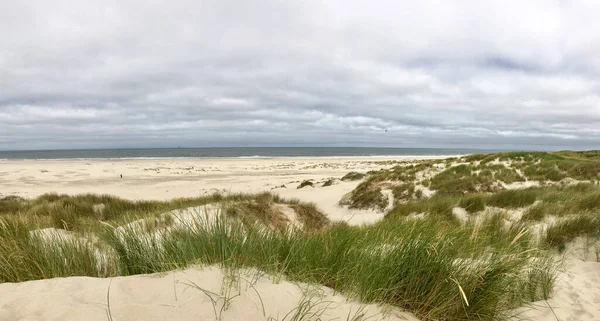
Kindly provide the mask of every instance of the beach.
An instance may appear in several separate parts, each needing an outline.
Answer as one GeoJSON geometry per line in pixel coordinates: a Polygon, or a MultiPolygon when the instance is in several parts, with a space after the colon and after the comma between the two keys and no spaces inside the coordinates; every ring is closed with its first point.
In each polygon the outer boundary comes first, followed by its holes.
{"type": "MultiPolygon", "coordinates": [[[[396,156],[392,157],[319,157],[257,158],[108,160],[36,160],[0,161],[0,189],[3,197],[13,195],[31,199],[46,193],[75,194],[89,193],[108,194],[132,200],[169,200],[175,198],[204,196],[215,193],[257,193],[267,191],[313,203],[334,221],[339,220],[358,225],[377,221],[383,217],[383,213],[367,210],[350,210],[337,204],[340,199],[357,186],[357,181],[346,182],[338,180],[349,172],[364,172],[389,168],[399,163],[445,156],[396,156]],[[314,187],[297,188],[304,180],[313,180],[314,187]],[[336,181],[332,186],[322,187],[322,182],[332,178],[336,181]]],[[[222,308],[224,303],[217,298],[211,298],[192,286],[193,282],[217,294],[227,281],[227,272],[217,267],[202,268],[198,267],[162,275],[120,277],[112,279],[98,279],[83,277],[34,281],[11,284],[0,284],[0,320],[106,320],[109,309],[108,293],[112,295],[111,313],[115,320],[197,320],[290,320],[299,312],[298,307],[308,302],[314,305],[312,313],[325,320],[329,320],[363,315],[373,320],[419,320],[408,312],[383,310],[380,306],[362,304],[318,285],[311,286],[275,280],[266,276],[260,277],[254,284],[238,287],[237,298],[232,305],[223,311],[213,312],[214,307],[222,308]],[[306,297],[306,291],[312,287],[314,293],[306,297]],[[165,293],[165,288],[173,289],[165,293]]]]}
{"type": "Polygon", "coordinates": [[[333,220],[342,220],[352,223],[372,222],[381,218],[384,214],[371,211],[358,211],[340,207],[336,204],[342,197],[356,187],[359,182],[344,182],[338,180],[351,171],[365,173],[369,171],[389,168],[401,162],[428,159],[442,159],[450,156],[408,156],[378,157],[298,157],[274,158],[153,159],[135,160],[34,160],[0,161],[0,189],[3,196],[14,195],[29,198],[33,198],[46,193],[68,194],[72,195],[85,193],[108,194],[131,200],[169,200],[175,198],[204,196],[215,193],[255,193],[267,191],[309,202],[313,202],[333,220]],[[297,188],[303,180],[313,180],[314,187],[297,188]],[[324,181],[331,178],[336,179],[335,184],[327,187],[320,187],[324,181]]]}

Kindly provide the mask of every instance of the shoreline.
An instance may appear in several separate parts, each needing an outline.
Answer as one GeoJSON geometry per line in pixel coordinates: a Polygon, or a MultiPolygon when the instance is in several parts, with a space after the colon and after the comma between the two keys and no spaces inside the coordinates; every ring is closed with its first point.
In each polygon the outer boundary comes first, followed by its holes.
{"type": "Polygon", "coordinates": [[[38,159],[6,159],[0,158],[0,163],[23,162],[50,162],[55,161],[59,162],[80,161],[96,161],[100,162],[105,161],[158,161],[162,160],[167,161],[201,161],[205,160],[209,161],[226,160],[294,160],[333,159],[351,160],[356,159],[398,159],[405,160],[440,159],[468,156],[472,154],[441,154],[437,155],[370,155],[366,156],[362,155],[350,156],[248,156],[226,157],[127,157],[105,158],[60,158],[38,159]]]}

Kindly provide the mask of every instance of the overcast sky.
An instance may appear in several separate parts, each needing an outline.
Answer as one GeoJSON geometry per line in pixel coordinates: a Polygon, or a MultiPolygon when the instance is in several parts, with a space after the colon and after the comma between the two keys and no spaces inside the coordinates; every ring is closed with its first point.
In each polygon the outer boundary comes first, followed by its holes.
{"type": "Polygon", "coordinates": [[[600,149],[600,0],[461,1],[345,0],[203,0],[190,1],[114,0],[92,1],[40,0],[0,0],[0,149],[22,149],[202,146],[350,146],[487,148],[498,149],[600,149]]]}

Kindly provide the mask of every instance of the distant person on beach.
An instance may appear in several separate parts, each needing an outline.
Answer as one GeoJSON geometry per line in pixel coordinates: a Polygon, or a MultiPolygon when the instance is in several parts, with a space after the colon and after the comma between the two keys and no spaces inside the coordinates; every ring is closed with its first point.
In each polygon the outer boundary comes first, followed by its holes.
{"type": "Polygon", "coordinates": [[[120,178],[124,177],[122,176],[124,175],[120,174],[120,178]]]}

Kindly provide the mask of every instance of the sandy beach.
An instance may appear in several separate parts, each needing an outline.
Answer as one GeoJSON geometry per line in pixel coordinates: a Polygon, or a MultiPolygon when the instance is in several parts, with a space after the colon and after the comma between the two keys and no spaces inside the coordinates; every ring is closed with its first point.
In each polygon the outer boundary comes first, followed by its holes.
{"type": "Polygon", "coordinates": [[[62,160],[54,161],[44,160],[0,161],[0,190],[3,195],[16,195],[29,198],[52,192],[70,194],[92,193],[113,195],[131,200],[168,200],[180,197],[195,197],[220,192],[235,192],[252,193],[268,191],[314,203],[333,220],[342,220],[352,223],[372,222],[381,218],[383,214],[370,211],[352,211],[338,206],[337,202],[347,193],[354,189],[358,183],[337,181],[333,186],[319,187],[318,183],[331,178],[339,179],[349,172],[355,171],[363,173],[373,170],[392,167],[398,162],[424,159],[445,158],[450,156],[398,156],[394,157],[336,157],[249,159],[177,159],[143,160],[62,160]],[[313,180],[316,187],[296,188],[303,180],[313,180]]]}

